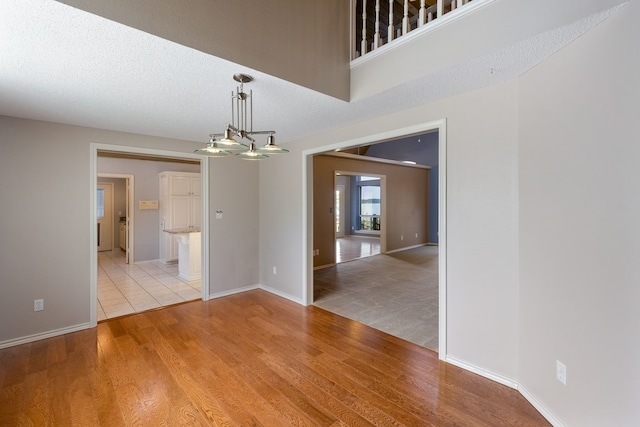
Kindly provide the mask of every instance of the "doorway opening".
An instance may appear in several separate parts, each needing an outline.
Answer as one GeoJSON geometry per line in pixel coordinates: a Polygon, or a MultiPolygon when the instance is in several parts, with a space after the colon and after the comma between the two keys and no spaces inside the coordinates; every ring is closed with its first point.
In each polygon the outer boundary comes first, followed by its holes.
{"type": "MultiPolygon", "coordinates": [[[[430,340],[430,345],[421,344],[438,352],[441,359],[446,358],[446,120],[433,122],[355,140],[339,142],[333,145],[305,151],[304,174],[308,191],[306,195],[308,237],[306,242],[307,258],[307,292],[305,296],[307,303],[322,306],[315,298],[322,299],[322,293],[343,286],[349,287],[348,291],[353,294],[355,287],[366,282],[379,285],[377,290],[382,290],[397,282],[396,277],[409,277],[409,281],[417,283],[428,277],[431,286],[429,300],[436,303],[427,307],[427,303],[412,310],[418,312],[432,325],[431,329],[434,333],[430,340]],[[314,230],[318,215],[310,215],[314,210],[314,200],[319,187],[316,181],[314,157],[331,152],[352,149],[359,155],[369,150],[368,146],[419,137],[425,134],[431,134],[435,141],[438,167],[430,169],[436,177],[437,198],[435,222],[427,233],[434,238],[414,246],[407,243],[406,238],[417,238],[417,234],[395,236],[394,232],[390,238],[399,238],[406,241],[397,251],[395,242],[390,250],[383,250],[381,255],[321,269],[313,269],[314,258],[317,254],[314,230]],[[389,279],[388,283],[382,284],[383,279],[389,279]]],[[[405,308],[425,289],[416,288],[384,300],[400,315],[411,313],[405,308]]],[[[371,306],[358,321],[383,330],[385,325],[392,322],[376,307],[371,306]]],[[[363,305],[363,301],[372,296],[372,289],[363,290],[366,299],[362,301],[342,301],[343,307],[363,305]]],[[[410,159],[391,159],[396,162],[410,159]]],[[[382,223],[382,231],[388,228],[382,223]]],[[[432,209],[427,216],[433,217],[432,209]]],[[[397,323],[406,325],[405,321],[397,323]]],[[[342,230],[348,230],[347,225],[342,230]]],[[[389,187],[388,192],[394,191],[389,187]]]]}
{"type": "Polygon", "coordinates": [[[351,261],[384,253],[381,248],[386,230],[382,225],[382,212],[386,209],[385,200],[382,196],[386,183],[386,177],[370,174],[365,175],[359,172],[341,171],[335,171],[335,191],[336,197],[334,209],[336,227],[334,240],[335,250],[335,264],[351,261]]]}
{"type": "Polygon", "coordinates": [[[195,299],[209,300],[209,282],[208,265],[209,239],[202,238],[197,251],[202,273],[198,278],[190,277],[186,280],[180,276],[179,261],[163,263],[159,259],[159,240],[162,230],[159,216],[159,173],[165,171],[189,171],[198,176],[198,203],[193,205],[194,217],[201,218],[203,222],[193,234],[208,233],[208,161],[194,154],[102,144],[91,144],[91,222],[95,224],[100,208],[97,203],[100,196],[98,182],[109,182],[115,189],[114,193],[112,229],[110,233],[113,245],[98,252],[98,228],[93,224],[90,245],[96,255],[91,257],[91,320],[93,324],[100,320],[144,311],[195,299]]]}

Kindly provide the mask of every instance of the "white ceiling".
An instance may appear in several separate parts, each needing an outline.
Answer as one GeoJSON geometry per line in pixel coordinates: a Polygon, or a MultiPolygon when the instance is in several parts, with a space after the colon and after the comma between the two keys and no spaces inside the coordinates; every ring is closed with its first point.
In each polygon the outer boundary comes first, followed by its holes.
{"type": "Polygon", "coordinates": [[[254,130],[276,130],[279,145],[325,130],[415,106],[458,93],[490,85],[518,76],[609,16],[613,10],[600,13],[521,42],[510,47],[421,78],[368,98],[348,103],[314,91],[79,10],[52,0],[1,0],[0,5],[0,115],[10,116],[203,142],[207,141],[209,132],[221,132],[230,118],[230,96],[237,84],[231,79],[234,73],[243,72],[253,76],[255,81],[246,87],[254,92],[254,130]]]}

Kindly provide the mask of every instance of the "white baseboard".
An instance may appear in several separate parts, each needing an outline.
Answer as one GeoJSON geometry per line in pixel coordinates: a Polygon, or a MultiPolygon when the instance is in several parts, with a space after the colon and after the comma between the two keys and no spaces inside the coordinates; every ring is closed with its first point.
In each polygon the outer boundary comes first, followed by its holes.
{"type": "Polygon", "coordinates": [[[259,289],[260,289],[260,285],[256,284],[230,290],[212,294],[209,295],[209,299],[214,299],[232,295],[252,290],[259,289]]]}
{"type": "Polygon", "coordinates": [[[548,421],[555,427],[565,427],[565,424],[551,411],[524,387],[517,382],[511,379],[452,357],[446,355],[445,361],[466,370],[514,389],[518,390],[521,395],[548,421]]]}
{"type": "Polygon", "coordinates": [[[450,356],[446,356],[445,359],[446,362],[494,381],[514,389],[518,390],[518,383],[511,379],[476,366],[460,360],[450,356]]]}
{"type": "Polygon", "coordinates": [[[40,333],[18,338],[8,340],[0,342],[0,349],[6,348],[14,346],[28,343],[40,340],[83,330],[94,327],[96,326],[89,323],[84,323],[77,325],[73,326],[40,333]]]}
{"type": "Polygon", "coordinates": [[[263,285],[259,287],[267,292],[268,292],[286,299],[304,306],[305,304],[302,299],[297,298],[270,287],[263,285]]]}
{"type": "Polygon", "coordinates": [[[315,267],[313,267],[313,269],[314,271],[322,269],[331,267],[336,266],[336,263],[330,263],[332,264],[327,264],[315,267]]]}
{"type": "Polygon", "coordinates": [[[390,254],[403,251],[417,248],[428,245],[428,243],[422,243],[424,244],[419,244],[411,246],[400,248],[385,252],[385,254],[390,254]]]}
{"type": "Polygon", "coordinates": [[[534,396],[523,386],[519,384],[518,390],[527,401],[532,404],[537,411],[542,415],[555,427],[565,427],[565,425],[559,418],[534,396]]]}

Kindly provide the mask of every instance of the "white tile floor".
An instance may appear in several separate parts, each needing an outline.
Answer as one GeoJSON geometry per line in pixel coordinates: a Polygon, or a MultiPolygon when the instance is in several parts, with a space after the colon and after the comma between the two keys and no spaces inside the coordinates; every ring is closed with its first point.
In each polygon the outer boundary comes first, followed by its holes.
{"type": "Polygon", "coordinates": [[[201,298],[201,280],[187,281],[178,277],[178,264],[164,264],[159,261],[149,261],[126,265],[123,251],[117,250],[98,253],[98,321],[143,311],[168,305],[201,298]]]}

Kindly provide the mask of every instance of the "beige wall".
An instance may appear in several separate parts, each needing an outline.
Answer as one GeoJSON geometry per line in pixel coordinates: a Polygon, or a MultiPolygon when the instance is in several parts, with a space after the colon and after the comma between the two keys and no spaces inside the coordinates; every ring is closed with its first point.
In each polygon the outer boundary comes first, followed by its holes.
{"type": "Polygon", "coordinates": [[[313,208],[313,178],[306,182],[306,172],[312,168],[310,152],[327,151],[337,144],[446,118],[447,169],[448,307],[448,343],[445,351],[450,356],[511,379],[517,378],[518,363],[517,356],[518,346],[517,323],[518,314],[517,257],[517,81],[506,83],[456,96],[434,103],[376,118],[309,137],[287,146],[292,152],[262,163],[260,168],[261,270],[261,283],[295,300],[302,301],[312,293],[304,285],[312,282],[309,277],[313,262],[308,244],[313,240],[313,217],[306,221],[313,208]],[[270,268],[278,265],[278,275],[273,275],[270,268]]]}
{"type": "MultiPolygon", "coordinates": [[[[0,116],[0,178],[5,185],[0,186],[0,201],[3,209],[0,222],[0,234],[3,243],[0,250],[0,347],[15,340],[66,328],[90,326],[90,257],[96,254],[89,247],[90,231],[95,229],[90,218],[90,142],[172,151],[178,153],[191,153],[203,144],[190,142],[5,117],[0,116]],[[33,299],[45,298],[45,311],[33,312],[33,299]]],[[[210,199],[212,211],[224,209],[224,218],[210,222],[210,291],[213,295],[248,286],[255,286],[259,281],[259,260],[258,196],[257,189],[258,165],[237,159],[223,159],[210,168],[210,199]]]]}
{"type": "Polygon", "coordinates": [[[350,12],[349,1],[339,0],[306,1],[294,0],[138,0],[134,2],[126,0],[59,0],[64,3],[180,44],[254,69],[343,100],[349,100],[350,71],[349,66],[350,12]]]}
{"type": "Polygon", "coordinates": [[[319,250],[319,255],[314,257],[314,267],[335,263],[334,216],[334,177],[336,171],[345,171],[366,174],[384,175],[386,179],[386,217],[383,223],[386,227],[387,251],[428,243],[428,189],[429,169],[419,168],[362,160],[319,155],[313,158],[313,196],[314,204],[313,215],[314,219],[313,248],[319,250]],[[418,239],[414,236],[418,232],[418,239]]]}
{"type": "Polygon", "coordinates": [[[640,4],[635,0],[612,17],[522,77],[519,82],[519,189],[520,375],[520,382],[529,393],[539,399],[567,426],[636,426],[640,420],[640,263],[640,206],[638,168],[640,161],[640,123],[638,116],[640,61],[637,42],[640,38],[640,4]],[[555,380],[555,360],[561,360],[567,367],[567,386],[555,380]]]}

